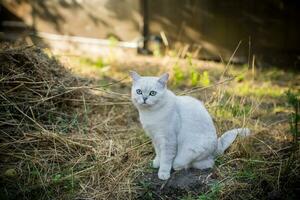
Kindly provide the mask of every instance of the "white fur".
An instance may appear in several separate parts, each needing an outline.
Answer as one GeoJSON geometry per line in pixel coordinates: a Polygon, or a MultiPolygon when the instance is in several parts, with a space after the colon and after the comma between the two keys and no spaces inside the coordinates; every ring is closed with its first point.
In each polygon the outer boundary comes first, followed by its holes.
{"type": "Polygon", "coordinates": [[[167,89],[166,85],[168,78],[168,74],[165,74],[160,77],[144,77],[139,75],[135,72],[130,72],[133,81],[132,90],[132,101],[138,110],[141,123],[146,133],[152,140],[156,154],[152,167],[159,168],[158,177],[163,180],[169,179],[171,168],[178,170],[191,167],[201,169],[212,168],[214,164],[214,159],[215,155],[223,153],[230,145],[234,140],[238,134],[243,135],[249,134],[249,129],[235,129],[227,132],[218,140],[216,130],[211,117],[205,108],[202,102],[194,98],[187,96],[176,96],[174,93],[167,89]],[[158,93],[154,96],[149,95],[150,91],[154,91],[158,93]],[[137,94],[138,89],[142,90],[142,94],[137,94]]]}

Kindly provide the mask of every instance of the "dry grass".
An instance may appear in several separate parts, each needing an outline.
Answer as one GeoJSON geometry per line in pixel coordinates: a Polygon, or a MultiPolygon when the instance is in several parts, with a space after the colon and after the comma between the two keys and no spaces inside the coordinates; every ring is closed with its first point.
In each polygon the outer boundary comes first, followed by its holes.
{"type": "MultiPolygon", "coordinates": [[[[153,156],[153,151],[149,139],[145,137],[137,119],[137,113],[131,104],[128,96],[130,86],[126,71],[134,67],[144,74],[155,74],[168,70],[173,75],[169,86],[179,94],[189,94],[203,100],[214,118],[219,134],[230,128],[248,126],[253,132],[253,136],[246,140],[236,141],[224,156],[218,158],[215,170],[217,181],[211,190],[199,197],[186,194],[177,198],[192,199],[258,199],[285,198],[287,193],[291,197],[296,190],[294,186],[299,178],[299,150],[292,150],[292,138],[289,132],[288,114],[292,111],[287,109],[283,92],[289,88],[298,89],[299,77],[295,74],[278,70],[261,71],[261,74],[254,74],[246,68],[218,65],[216,69],[213,62],[206,62],[189,59],[169,58],[151,58],[112,62],[100,67],[92,66],[92,74],[84,73],[82,66],[88,67],[92,63],[85,64],[77,57],[68,57],[68,62],[77,77],[64,68],[59,62],[39,49],[32,47],[12,48],[4,47],[0,53],[1,72],[0,83],[1,110],[0,119],[1,134],[0,141],[0,163],[1,175],[0,186],[1,190],[0,199],[134,199],[146,190],[145,186],[138,183],[139,177],[149,169],[149,163],[153,156]],[[193,74],[205,70],[209,72],[210,85],[196,85],[192,82],[186,82],[193,74]],[[257,89],[264,82],[269,82],[274,92],[265,93],[257,89]],[[146,65],[157,65],[149,71],[146,65]],[[86,78],[79,78],[83,73],[86,78]],[[284,80],[288,76],[288,81],[284,80]]],[[[147,197],[151,199],[151,193],[147,197]]]]}
{"type": "Polygon", "coordinates": [[[116,193],[116,187],[121,187],[125,190],[131,190],[130,179],[127,175],[134,165],[138,165],[142,163],[136,158],[142,151],[131,152],[144,143],[148,145],[148,141],[140,135],[136,135],[137,131],[133,109],[128,108],[128,96],[104,90],[112,84],[99,86],[87,85],[86,81],[74,77],[54,59],[45,54],[42,50],[34,47],[14,48],[5,47],[0,53],[1,69],[1,114],[0,118],[1,134],[1,187],[3,198],[51,199],[59,196],[69,198],[84,196],[94,196],[100,199],[117,196],[124,197],[124,193],[116,193]],[[122,185],[115,184],[126,178],[128,184],[122,185]],[[123,168],[119,162],[131,162],[130,166],[124,164],[123,168]]]}

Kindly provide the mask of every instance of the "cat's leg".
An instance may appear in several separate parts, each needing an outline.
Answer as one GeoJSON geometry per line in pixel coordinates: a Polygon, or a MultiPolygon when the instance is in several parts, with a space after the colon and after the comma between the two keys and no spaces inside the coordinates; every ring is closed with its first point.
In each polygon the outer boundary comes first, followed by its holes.
{"type": "Polygon", "coordinates": [[[159,168],[160,164],[160,153],[159,146],[157,141],[153,140],[153,144],[155,151],[156,156],[155,157],[153,161],[152,162],[152,167],[155,168],[159,168]]]}
{"type": "Polygon", "coordinates": [[[213,168],[214,164],[214,158],[212,157],[208,157],[208,158],[201,160],[197,160],[192,163],[192,167],[198,169],[204,169],[213,168]]]}
{"type": "Polygon", "coordinates": [[[152,167],[155,168],[159,168],[160,166],[160,156],[156,155],[153,161],[152,162],[152,167]]]}
{"type": "Polygon", "coordinates": [[[191,156],[188,154],[182,155],[184,154],[178,154],[174,160],[173,165],[173,169],[176,170],[186,169],[190,167],[190,165],[194,158],[195,157],[191,156]]]}
{"type": "Polygon", "coordinates": [[[196,160],[203,159],[207,157],[208,157],[208,152],[203,148],[199,147],[197,148],[185,147],[181,149],[180,149],[173,163],[173,169],[176,170],[186,169],[190,167],[192,163],[196,160]]]}
{"type": "Polygon", "coordinates": [[[160,165],[159,169],[158,174],[159,179],[165,180],[169,179],[173,161],[176,154],[176,141],[174,140],[169,140],[163,139],[159,146],[160,150],[160,165]]]}

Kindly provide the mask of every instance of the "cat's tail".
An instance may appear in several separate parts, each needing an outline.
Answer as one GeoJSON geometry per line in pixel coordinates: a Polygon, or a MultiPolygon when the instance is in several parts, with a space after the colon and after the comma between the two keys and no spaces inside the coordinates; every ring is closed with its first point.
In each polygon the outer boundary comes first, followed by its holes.
{"type": "Polygon", "coordinates": [[[222,155],[227,148],[232,144],[238,135],[242,137],[246,137],[246,136],[250,135],[250,130],[247,128],[239,128],[237,129],[233,129],[226,132],[218,139],[218,142],[217,155],[222,155]]]}

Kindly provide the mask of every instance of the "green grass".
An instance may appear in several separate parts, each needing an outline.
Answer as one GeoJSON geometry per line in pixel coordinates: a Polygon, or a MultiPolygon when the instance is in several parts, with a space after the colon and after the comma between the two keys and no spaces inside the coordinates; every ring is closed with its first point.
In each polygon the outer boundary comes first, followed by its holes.
{"type": "Polygon", "coordinates": [[[216,183],[212,185],[210,191],[208,193],[200,195],[198,199],[201,200],[214,200],[219,198],[221,187],[222,187],[221,184],[217,183],[216,183]]]}
{"type": "Polygon", "coordinates": [[[173,75],[174,75],[170,82],[172,82],[174,87],[179,86],[185,85],[194,86],[201,86],[205,87],[209,86],[211,82],[210,80],[210,76],[208,71],[204,71],[202,72],[198,70],[197,70],[193,67],[186,67],[184,71],[177,63],[173,66],[173,75]]]}
{"type": "Polygon", "coordinates": [[[292,134],[294,143],[296,143],[295,145],[297,146],[298,139],[300,136],[300,130],[298,126],[299,126],[300,116],[300,90],[297,92],[293,92],[289,90],[289,91],[286,92],[286,96],[288,104],[293,110],[291,114],[290,115],[290,133],[292,134]]]}
{"type": "Polygon", "coordinates": [[[249,96],[257,98],[264,97],[281,97],[284,93],[284,92],[288,90],[288,87],[281,87],[274,85],[273,86],[271,82],[266,82],[257,84],[252,82],[243,82],[245,83],[240,84],[242,83],[237,84],[234,88],[230,89],[229,90],[230,93],[233,94],[241,96],[249,96]]]}
{"type": "Polygon", "coordinates": [[[98,68],[100,69],[108,65],[108,62],[104,59],[100,57],[96,59],[92,59],[87,57],[84,57],[79,59],[80,65],[94,68],[98,68]]]}
{"type": "Polygon", "coordinates": [[[180,199],[182,200],[215,200],[220,198],[220,192],[222,188],[222,184],[216,183],[210,185],[210,190],[204,194],[198,195],[199,196],[188,194],[190,195],[188,195],[184,197],[180,199]]]}

